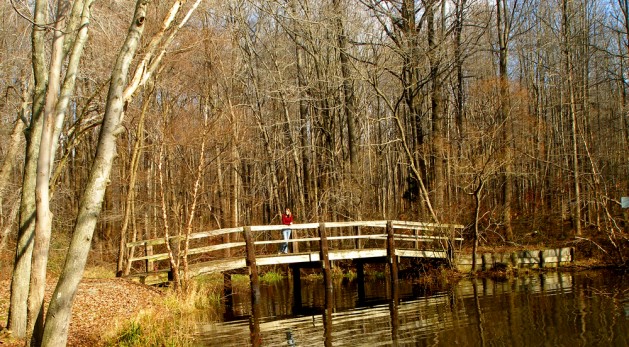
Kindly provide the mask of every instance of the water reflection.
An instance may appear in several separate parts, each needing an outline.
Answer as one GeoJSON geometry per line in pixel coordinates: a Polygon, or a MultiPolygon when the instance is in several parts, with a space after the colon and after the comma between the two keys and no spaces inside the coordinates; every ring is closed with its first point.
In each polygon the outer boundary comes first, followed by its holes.
{"type": "Polygon", "coordinates": [[[376,346],[449,346],[453,345],[474,346],[594,346],[627,345],[629,333],[629,295],[627,291],[629,279],[626,275],[606,272],[588,272],[584,273],[552,273],[506,280],[479,279],[461,281],[451,288],[437,291],[402,280],[394,291],[385,280],[367,281],[361,289],[357,282],[336,283],[331,293],[326,292],[322,283],[303,281],[299,295],[294,295],[290,281],[273,286],[262,286],[258,310],[252,309],[248,293],[234,293],[232,307],[226,307],[225,321],[200,324],[199,346],[241,346],[250,344],[250,329],[258,329],[261,346],[376,346]]]}

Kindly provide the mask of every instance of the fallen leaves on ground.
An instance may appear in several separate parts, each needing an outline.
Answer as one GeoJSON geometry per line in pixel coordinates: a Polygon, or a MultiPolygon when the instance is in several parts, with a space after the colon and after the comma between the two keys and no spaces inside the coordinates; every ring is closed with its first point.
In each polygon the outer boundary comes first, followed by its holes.
{"type": "MultiPolygon", "coordinates": [[[[67,346],[81,347],[86,346],[103,346],[103,334],[111,331],[115,326],[135,316],[138,312],[152,307],[155,298],[161,295],[159,290],[128,280],[117,278],[107,279],[83,279],[79,286],[73,307],[67,346]]],[[[0,312],[7,313],[10,294],[10,281],[4,279],[0,284],[0,312]]],[[[17,341],[9,342],[5,335],[0,334],[0,346],[4,347],[21,346],[17,341]]],[[[54,281],[48,281],[46,291],[46,304],[48,303],[55,286],[54,281]]],[[[2,321],[0,324],[4,325],[7,321],[2,321]]]]}

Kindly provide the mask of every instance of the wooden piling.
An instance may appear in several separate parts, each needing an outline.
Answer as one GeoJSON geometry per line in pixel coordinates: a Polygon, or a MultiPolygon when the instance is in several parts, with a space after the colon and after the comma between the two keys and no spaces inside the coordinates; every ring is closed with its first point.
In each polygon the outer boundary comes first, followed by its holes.
{"type": "Polygon", "coordinates": [[[399,301],[399,294],[396,286],[392,286],[392,296],[389,308],[390,308],[391,330],[391,338],[393,347],[398,345],[399,331],[399,311],[398,307],[399,301]]]}
{"type": "Polygon", "coordinates": [[[229,272],[224,272],[223,275],[224,286],[223,289],[223,295],[225,299],[225,303],[227,307],[232,307],[233,305],[233,299],[232,292],[233,294],[232,285],[232,277],[231,279],[232,274],[229,272]]]}
{"type": "Polygon", "coordinates": [[[299,264],[295,264],[290,267],[292,271],[293,295],[293,314],[296,314],[297,310],[301,309],[302,304],[301,287],[300,274],[301,276],[301,268],[299,264]]]}
{"type": "Polygon", "coordinates": [[[323,314],[324,334],[324,347],[333,347],[333,340],[332,335],[333,330],[332,317],[332,313],[334,305],[334,298],[332,290],[325,290],[325,309],[323,314]]]}
{"type": "Polygon", "coordinates": [[[390,308],[391,316],[391,327],[392,341],[394,345],[397,345],[399,321],[398,320],[398,302],[399,298],[398,283],[398,263],[397,256],[395,253],[395,246],[394,231],[392,221],[388,220],[387,223],[387,264],[389,265],[391,294],[390,308]]]}
{"type": "Polygon", "coordinates": [[[327,347],[332,346],[332,333],[331,335],[332,323],[333,297],[333,287],[332,282],[329,256],[328,251],[328,242],[326,232],[325,223],[319,223],[320,258],[325,286],[325,307],[323,315],[323,321],[325,329],[324,344],[327,347]]]}
{"type": "Polygon", "coordinates": [[[224,294],[226,295],[230,295],[232,292],[232,285],[231,272],[225,272],[223,273],[224,289],[224,294]]]}
{"type": "Polygon", "coordinates": [[[319,228],[320,255],[320,258],[322,265],[323,276],[326,288],[327,289],[332,290],[331,267],[329,258],[328,243],[326,232],[325,223],[320,223],[319,228]]]}
{"type": "Polygon", "coordinates": [[[387,223],[387,264],[389,265],[391,285],[393,290],[397,290],[398,278],[398,262],[397,257],[395,253],[395,248],[394,231],[392,221],[388,220],[387,223]]]}
{"type": "Polygon", "coordinates": [[[358,285],[358,299],[359,303],[364,303],[366,298],[365,291],[365,281],[364,266],[364,262],[360,260],[355,260],[354,263],[356,268],[358,285]]]}
{"type": "Polygon", "coordinates": [[[251,297],[252,313],[249,321],[252,346],[261,346],[261,338],[259,324],[261,310],[260,303],[260,294],[259,279],[256,262],[255,251],[255,245],[251,233],[251,227],[249,226],[244,227],[244,232],[246,252],[246,261],[245,263],[249,270],[250,283],[251,289],[251,297]]]}

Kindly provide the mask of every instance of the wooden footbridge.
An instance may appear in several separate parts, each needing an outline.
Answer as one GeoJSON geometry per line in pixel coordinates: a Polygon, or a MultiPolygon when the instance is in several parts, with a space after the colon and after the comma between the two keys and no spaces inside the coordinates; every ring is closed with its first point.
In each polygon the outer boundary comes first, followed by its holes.
{"type": "MultiPolygon", "coordinates": [[[[129,276],[147,284],[155,284],[165,282],[172,278],[172,271],[169,259],[182,264],[185,257],[189,277],[210,273],[229,273],[248,269],[248,274],[257,276],[257,268],[263,266],[289,264],[294,269],[304,267],[320,267],[326,271],[330,270],[330,261],[351,260],[359,263],[370,262],[385,262],[395,265],[396,271],[399,257],[416,258],[437,258],[452,260],[455,250],[461,247],[463,225],[457,225],[387,220],[389,221],[361,221],[295,224],[290,226],[292,237],[289,241],[293,249],[289,254],[277,254],[278,245],[284,242],[279,231],[287,227],[282,225],[248,226],[222,229],[193,233],[186,236],[175,236],[168,239],[161,238],[127,243],[132,271],[129,276]]],[[[183,266],[179,266],[179,271],[183,273],[183,266]]]]}

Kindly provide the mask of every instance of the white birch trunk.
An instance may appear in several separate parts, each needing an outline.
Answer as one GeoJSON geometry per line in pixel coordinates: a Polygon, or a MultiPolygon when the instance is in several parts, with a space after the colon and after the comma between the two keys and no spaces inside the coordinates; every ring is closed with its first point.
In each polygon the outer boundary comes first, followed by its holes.
{"type": "Polygon", "coordinates": [[[116,140],[124,107],[123,94],[126,85],[130,66],[138,46],[143,31],[149,0],[137,0],[135,12],[131,26],[112,72],[106,107],[97,147],[96,154],[88,181],[80,202],[78,216],[64,266],[49,306],[46,318],[42,342],[42,346],[66,346],[72,306],[83,273],[91,245],[94,229],[101,211],[102,204],[113,162],[116,155],[116,140]]]}
{"type": "Polygon", "coordinates": [[[31,36],[32,44],[32,60],[34,83],[34,92],[31,118],[27,133],[27,144],[19,215],[19,232],[11,284],[11,294],[7,325],[8,329],[12,331],[14,338],[26,338],[27,330],[27,305],[31,272],[31,262],[35,229],[35,188],[37,164],[41,136],[42,116],[47,77],[45,59],[45,29],[42,25],[48,22],[46,0],[38,0],[35,3],[34,22],[39,25],[34,25],[31,36]]]}

